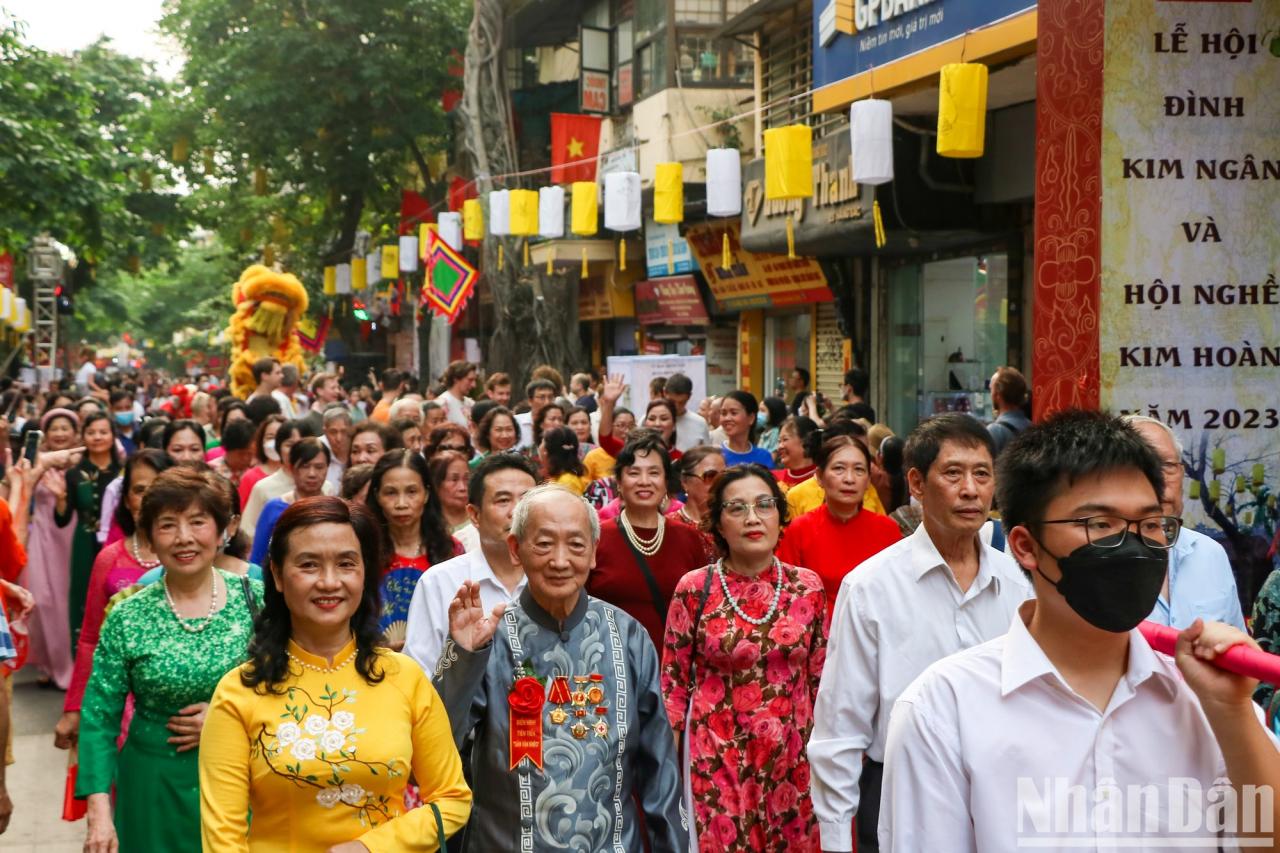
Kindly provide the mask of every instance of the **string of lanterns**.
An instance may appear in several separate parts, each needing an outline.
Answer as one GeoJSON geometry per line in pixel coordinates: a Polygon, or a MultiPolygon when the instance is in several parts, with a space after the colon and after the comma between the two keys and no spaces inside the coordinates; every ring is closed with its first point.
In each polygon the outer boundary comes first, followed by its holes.
{"type": "MultiPolygon", "coordinates": [[[[523,238],[523,265],[530,265],[530,238],[554,240],[564,238],[566,199],[569,207],[569,232],[577,238],[593,238],[599,231],[601,202],[605,229],[618,234],[618,270],[626,270],[626,236],[643,228],[642,177],[636,170],[605,173],[602,181],[573,182],[568,190],[555,184],[536,189],[497,189],[487,192],[487,209],[479,198],[464,199],[461,211],[439,212],[434,224],[422,224],[419,236],[405,236],[362,257],[324,269],[324,292],[329,295],[345,294],[418,269],[420,251],[426,251],[430,230],[454,250],[461,251],[464,242],[480,242],[487,236],[523,238]]],[[[989,68],[979,63],[958,62],[941,67],[936,149],[940,157],[975,158],[983,155],[989,68]]],[[[812,128],[798,124],[764,130],[765,200],[769,201],[801,201],[812,197],[814,176],[812,128]]],[[[894,181],[892,102],[872,96],[850,106],[851,175],[854,183],[875,187],[894,181]]],[[[742,164],[740,151],[733,148],[710,148],[705,155],[706,212],[710,218],[733,218],[742,214],[742,164]]],[[[660,224],[680,224],[684,218],[684,170],[681,162],[662,162],[654,166],[653,220],[660,224]]],[[[875,242],[879,249],[888,241],[878,201],[873,198],[872,211],[875,242]]],[[[789,209],[786,222],[787,255],[796,258],[794,215],[789,209]]],[[[726,269],[733,264],[727,228],[722,244],[722,264],[726,269]]],[[[505,268],[504,241],[498,240],[497,269],[505,268]]],[[[583,246],[581,274],[588,276],[587,248],[583,246]]],[[[496,181],[547,170],[493,176],[496,181]]],[[[545,263],[550,275],[555,260],[554,246],[545,263]]],[[[669,237],[668,264],[674,263],[669,237]]]]}

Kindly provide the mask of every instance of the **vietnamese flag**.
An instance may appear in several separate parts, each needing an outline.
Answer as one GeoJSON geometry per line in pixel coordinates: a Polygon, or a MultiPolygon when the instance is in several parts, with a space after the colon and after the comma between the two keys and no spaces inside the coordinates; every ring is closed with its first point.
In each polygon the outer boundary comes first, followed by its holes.
{"type": "Polygon", "coordinates": [[[596,178],[596,159],[598,155],[601,123],[601,117],[575,114],[551,113],[551,183],[560,184],[582,181],[593,182],[596,178]]]}

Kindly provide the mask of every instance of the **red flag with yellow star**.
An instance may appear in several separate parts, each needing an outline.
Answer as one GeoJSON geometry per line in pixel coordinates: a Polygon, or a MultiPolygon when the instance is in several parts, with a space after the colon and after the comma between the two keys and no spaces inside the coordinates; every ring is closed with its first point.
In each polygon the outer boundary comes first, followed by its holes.
{"type": "Polygon", "coordinates": [[[551,113],[551,183],[560,184],[582,181],[590,182],[595,180],[602,118],[594,116],[574,114],[551,113]]]}

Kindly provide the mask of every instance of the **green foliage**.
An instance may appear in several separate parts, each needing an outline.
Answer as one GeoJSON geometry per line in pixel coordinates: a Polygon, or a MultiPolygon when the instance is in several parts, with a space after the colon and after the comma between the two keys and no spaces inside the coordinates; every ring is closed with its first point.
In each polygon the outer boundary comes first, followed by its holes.
{"type": "Polygon", "coordinates": [[[70,56],[50,55],[23,42],[21,24],[6,16],[0,18],[0,199],[0,248],[20,251],[37,234],[47,231],[78,253],[90,265],[125,266],[133,256],[145,265],[174,257],[174,236],[186,228],[178,193],[153,154],[154,140],[150,126],[150,110],[167,97],[166,87],[148,64],[116,53],[104,40],[70,56]]]}
{"type": "Polygon", "coordinates": [[[357,227],[377,232],[396,221],[400,188],[424,183],[427,152],[448,147],[449,124],[440,104],[441,91],[456,83],[447,75],[451,52],[464,46],[468,7],[462,0],[183,0],[170,0],[161,26],[179,41],[186,54],[181,108],[166,117],[168,134],[189,139],[192,155],[183,166],[185,179],[193,186],[198,218],[236,251],[251,256],[272,242],[283,265],[314,283],[319,268],[349,250],[357,227]],[[265,169],[266,187],[255,187],[255,171],[265,169]]]}

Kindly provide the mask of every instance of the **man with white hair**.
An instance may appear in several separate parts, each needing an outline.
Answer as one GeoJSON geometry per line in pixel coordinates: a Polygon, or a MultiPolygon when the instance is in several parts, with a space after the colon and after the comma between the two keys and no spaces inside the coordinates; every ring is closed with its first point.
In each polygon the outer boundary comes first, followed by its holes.
{"type": "Polygon", "coordinates": [[[390,406],[390,422],[405,418],[413,420],[421,426],[424,418],[422,407],[422,397],[410,394],[402,397],[390,406]]]}
{"type": "Polygon", "coordinates": [[[687,822],[683,812],[679,763],[663,703],[658,656],[644,628],[621,610],[587,595],[583,587],[595,561],[600,525],[593,508],[562,485],[544,485],[528,491],[516,505],[507,542],[512,562],[523,568],[528,583],[517,602],[485,611],[478,583],[465,581],[449,607],[449,634],[434,678],[459,744],[474,730],[472,757],[473,816],[464,838],[464,851],[607,851],[622,853],[653,853],[685,853],[688,848],[687,822]]]}
{"type": "MultiPolygon", "coordinates": [[[[1190,626],[1197,618],[1225,623],[1246,630],[1234,575],[1225,548],[1214,539],[1184,525],[1169,553],[1168,569],[1160,596],[1149,620],[1182,630],[1190,626]]],[[[1142,415],[1127,415],[1122,419],[1133,426],[1159,457],[1164,481],[1163,512],[1181,519],[1184,509],[1182,447],[1173,430],[1162,421],[1142,415]]]]}

